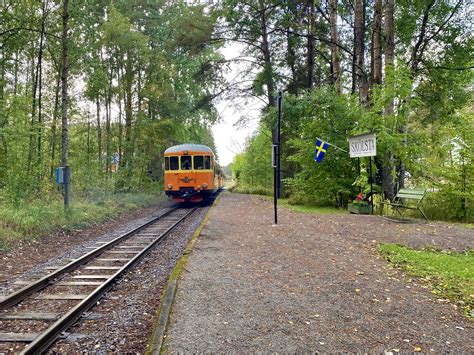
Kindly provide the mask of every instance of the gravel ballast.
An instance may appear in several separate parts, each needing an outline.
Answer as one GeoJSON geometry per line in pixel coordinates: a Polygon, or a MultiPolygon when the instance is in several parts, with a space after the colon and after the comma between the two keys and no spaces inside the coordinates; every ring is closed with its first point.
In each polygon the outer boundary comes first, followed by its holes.
{"type": "Polygon", "coordinates": [[[455,306],[435,297],[428,284],[391,267],[376,251],[378,243],[394,242],[413,247],[433,247],[461,251],[474,247],[474,231],[453,225],[440,223],[418,224],[398,224],[376,216],[306,214],[280,209],[278,226],[273,225],[273,207],[271,202],[260,197],[227,193],[222,195],[198,238],[178,286],[168,328],[164,349],[171,353],[228,352],[347,352],[439,352],[474,353],[474,326],[455,306]]]}

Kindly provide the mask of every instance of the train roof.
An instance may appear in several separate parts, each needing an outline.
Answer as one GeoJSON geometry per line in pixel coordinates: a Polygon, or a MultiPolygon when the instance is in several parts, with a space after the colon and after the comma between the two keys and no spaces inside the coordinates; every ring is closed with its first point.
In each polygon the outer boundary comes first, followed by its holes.
{"type": "Polygon", "coordinates": [[[165,150],[164,154],[177,153],[181,152],[185,150],[196,153],[208,153],[213,154],[213,151],[208,147],[204,145],[198,144],[180,144],[182,145],[177,145],[170,147],[169,148],[165,150]]]}

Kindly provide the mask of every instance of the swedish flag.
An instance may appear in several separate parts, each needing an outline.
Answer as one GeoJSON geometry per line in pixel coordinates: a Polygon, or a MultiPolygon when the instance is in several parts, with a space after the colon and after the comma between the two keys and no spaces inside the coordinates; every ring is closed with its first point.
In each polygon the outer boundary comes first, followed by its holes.
{"type": "Polygon", "coordinates": [[[328,147],[328,143],[323,141],[318,138],[316,142],[316,147],[314,153],[314,160],[319,163],[321,162],[326,152],[328,147]]]}

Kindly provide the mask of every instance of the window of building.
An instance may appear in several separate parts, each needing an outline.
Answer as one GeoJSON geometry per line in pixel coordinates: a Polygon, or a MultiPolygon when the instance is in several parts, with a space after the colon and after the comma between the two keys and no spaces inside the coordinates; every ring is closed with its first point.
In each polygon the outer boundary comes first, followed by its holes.
{"type": "Polygon", "coordinates": [[[204,169],[204,157],[202,156],[194,156],[194,169],[196,170],[200,170],[204,169]]]}
{"type": "Polygon", "coordinates": [[[181,156],[181,169],[184,170],[191,170],[192,168],[192,159],[190,155],[185,155],[181,156]]]}
{"type": "Polygon", "coordinates": [[[179,164],[178,157],[176,156],[172,156],[170,157],[169,158],[169,170],[179,170],[179,164]]]}

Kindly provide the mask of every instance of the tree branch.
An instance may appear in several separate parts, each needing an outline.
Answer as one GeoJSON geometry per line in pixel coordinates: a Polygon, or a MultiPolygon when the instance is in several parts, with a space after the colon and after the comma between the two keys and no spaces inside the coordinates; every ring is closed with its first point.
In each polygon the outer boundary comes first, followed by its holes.
{"type": "Polygon", "coordinates": [[[414,47],[411,55],[411,59],[410,60],[412,64],[411,67],[413,75],[416,72],[418,64],[420,60],[420,55],[418,51],[424,40],[424,39],[426,31],[427,22],[428,24],[429,13],[431,9],[434,5],[436,1],[437,0],[431,0],[428,4],[424,11],[423,17],[421,25],[420,31],[417,42],[414,47]]]}

